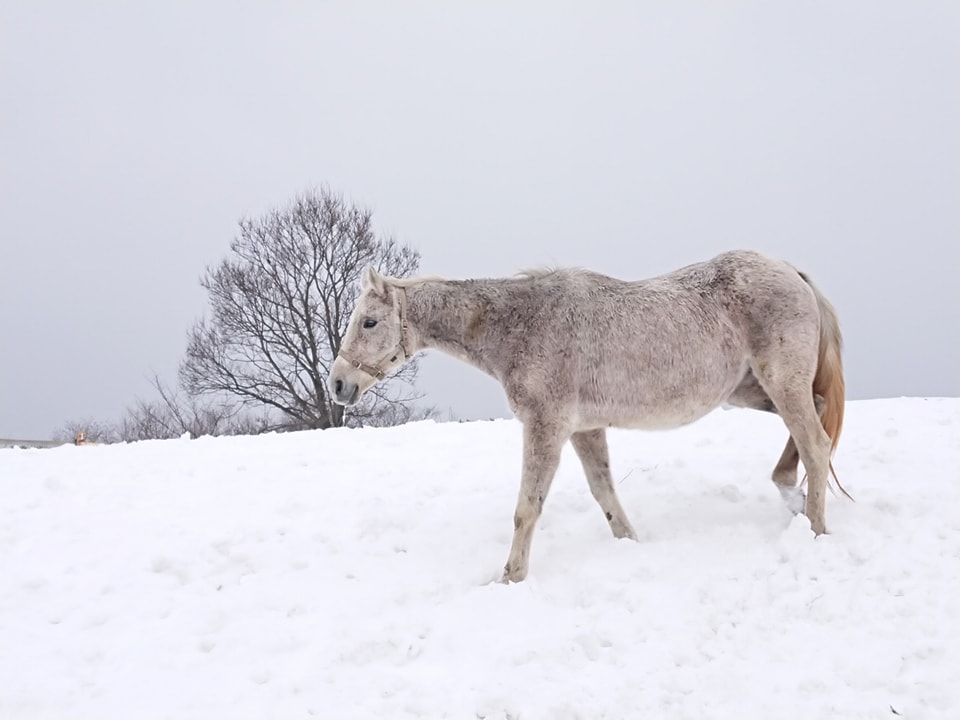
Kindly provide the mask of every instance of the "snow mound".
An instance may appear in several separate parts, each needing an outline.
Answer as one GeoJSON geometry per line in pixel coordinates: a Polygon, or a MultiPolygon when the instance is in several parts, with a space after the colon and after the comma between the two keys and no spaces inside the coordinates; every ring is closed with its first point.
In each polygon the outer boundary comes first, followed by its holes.
{"type": "Polygon", "coordinates": [[[520,429],[515,421],[408,425],[403,427],[43,450],[0,450],[0,718],[198,718],[892,718],[959,718],[960,629],[956,604],[960,565],[960,399],[901,399],[852,402],[834,465],[856,502],[828,496],[828,535],[815,538],[805,518],[790,515],[768,477],[787,435],[777,417],[746,411],[718,411],[692,426],[667,433],[610,432],[611,457],[619,494],[641,541],[614,540],[586,485],[574,453],[567,448],[535,536],[528,582],[507,586],[495,582],[508,552],[519,475],[520,429]]]}

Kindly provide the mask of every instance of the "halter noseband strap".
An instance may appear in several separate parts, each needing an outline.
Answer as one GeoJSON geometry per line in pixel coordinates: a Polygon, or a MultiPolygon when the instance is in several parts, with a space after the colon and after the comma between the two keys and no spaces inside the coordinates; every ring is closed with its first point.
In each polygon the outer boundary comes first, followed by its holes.
{"type": "Polygon", "coordinates": [[[406,299],[406,291],[399,287],[394,289],[398,292],[400,323],[401,327],[399,345],[388,353],[376,365],[371,365],[358,360],[351,360],[340,354],[352,366],[379,380],[385,378],[385,372],[381,369],[382,365],[395,359],[398,354],[398,350],[403,353],[404,361],[409,357],[406,347],[407,336],[406,299]]]}
{"type": "Polygon", "coordinates": [[[369,365],[360,361],[348,361],[353,367],[362,371],[372,376],[378,380],[382,380],[385,375],[383,371],[377,366],[369,365]]]}

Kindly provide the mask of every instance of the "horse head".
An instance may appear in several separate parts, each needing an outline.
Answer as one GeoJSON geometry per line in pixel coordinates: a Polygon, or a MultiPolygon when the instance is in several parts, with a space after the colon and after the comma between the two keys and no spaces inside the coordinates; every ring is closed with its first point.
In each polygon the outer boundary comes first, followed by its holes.
{"type": "Polygon", "coordinates": [[[372,267],[366,267],[361,276],[361,290],[328,379],[328,389],[335,403],[347,406],[355,405],[366,391],[387,375],[403,365],[410,357],[407,335],[405,290],[372,267]]]}

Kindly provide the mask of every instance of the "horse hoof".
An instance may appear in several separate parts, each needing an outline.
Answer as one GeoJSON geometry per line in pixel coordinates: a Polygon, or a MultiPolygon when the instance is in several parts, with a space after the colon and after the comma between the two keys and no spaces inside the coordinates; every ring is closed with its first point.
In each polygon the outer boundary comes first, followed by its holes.
{"type": "Polygon", "coordinates": [[[508,566],[506,566],[500,580],[501,584],[507,584],[520,582],[524,580],[526,576],[526,570],[514,570],[508,566]]]}
{"type": "Polygon", "coordinates": [[[780,492],[788,508],[794,515],[798,515],[804,513],[806,505],[806,494],[800,489],[796,487],[787,488],[781,487],[780,492]]]}

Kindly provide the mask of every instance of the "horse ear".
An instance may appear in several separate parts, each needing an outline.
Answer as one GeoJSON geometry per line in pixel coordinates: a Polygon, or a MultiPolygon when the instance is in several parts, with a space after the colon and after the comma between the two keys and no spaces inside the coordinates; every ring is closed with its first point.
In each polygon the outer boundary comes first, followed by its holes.
{"type": "Polygon", "coordinates": [[[361,277],[361,287],[363,291],[371,290],[379,294],[385,294],[385,284],[384,279],[373,266],[368,266],[364,268],[361,277]]]}

